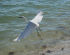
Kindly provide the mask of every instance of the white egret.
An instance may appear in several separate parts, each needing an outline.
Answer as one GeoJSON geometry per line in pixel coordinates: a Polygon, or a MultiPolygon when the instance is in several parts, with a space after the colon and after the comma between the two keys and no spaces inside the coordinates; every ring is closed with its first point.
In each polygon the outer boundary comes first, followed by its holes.
{"type": "Polygon", "coordinates": [[[13,40],[14,41],[18,41],[23,38],[31,34],[32,32],[33,31],[39,27],[39,23],[42,21],[43,15],[42,14],[44,13],[41,12],[37,14],[34,19],[30,20],[25,28],[23,32],[21,32],[20,36],[13,40]]]}

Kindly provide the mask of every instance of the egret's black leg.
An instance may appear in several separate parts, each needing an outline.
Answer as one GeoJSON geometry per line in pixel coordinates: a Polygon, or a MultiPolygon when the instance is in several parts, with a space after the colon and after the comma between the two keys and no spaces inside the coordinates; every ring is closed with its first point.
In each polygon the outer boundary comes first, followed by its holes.
{"type": "Polygon", "coordinates": [[[43,40],[41,34],[41,30],[39,26],[37,29],[36,27],[37,32],[37,36],[42,40],[43,40]]]}

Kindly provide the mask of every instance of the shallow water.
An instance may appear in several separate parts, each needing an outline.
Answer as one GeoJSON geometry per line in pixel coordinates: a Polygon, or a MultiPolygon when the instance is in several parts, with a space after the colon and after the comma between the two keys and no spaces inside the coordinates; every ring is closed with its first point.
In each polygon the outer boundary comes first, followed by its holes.
{"type": "Polygon", "coordinates": [[[23,54],[27,55],[33,51],[37,51],[40,50],[40,47],[45,44],[49,45],[47,46],[52,45],[52,46],[54,45],[60,41],[60,40],[64,40],[70,37],[70,33],[69,35],[70,31],[70,0],[38,0],[40,1],[33,0],[0,0],[0,55],[8,55],[9,52],[14,51],[15,53],[13,54],[18,55],[20,55],[18,54],[23,55],[23,54]],[[42,31],[41,35],[43,39],[44,40],[40,40],[37,36],[36,30],[33,34],[28,37],[24,39],[17,43],[12,41],[15,38],[17,37],[15,36],[19,36],[20,32],[21,32],[25,29],[24,28],[26,25],[27,24],[24,19],[21,18],[17,18],[20,16],[24,16],[28,18],[28,20],[31,20],[39,11],[43,11],[44,13],[44,15],[43,13],[44,17],[41,23],[40,22],[40,27],[42,31]]]}

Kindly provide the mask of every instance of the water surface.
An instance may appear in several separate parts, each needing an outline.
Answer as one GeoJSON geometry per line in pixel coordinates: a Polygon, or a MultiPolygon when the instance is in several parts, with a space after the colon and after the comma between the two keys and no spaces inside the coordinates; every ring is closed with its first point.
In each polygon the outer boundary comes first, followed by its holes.
{"type": "Polygon", "coordinates": [[[28,54],[33,52],[31,51],[38,51],[40,49],[41,45],[45,44],[49,45],[53,45],[60,41],[61,40],[65,40],[63,39],[67,37],[65,36],[69,37],[70,36],[69,32],[70,34],[70,0],[38,0],[40,1],[34,0],[0,0],[0,55],[8,55],[8,52],[13,51],[15,52],[15,55],[23,55],[24,52],[25,55],[29,55],[28,54]],[[43,20],[40,24],[40,28],[42,29],[41,37],[42,35],[43,40],[40,40],[37,36],[36,31],[31,35],[28,37],[24,39],[17,43],[12,41],[15,37],[16,39],[17,34],[19,37],[20,31],[21,33],[24,29],[24,28],[26,25],[27,24],[24,19],[18,18],[20,16],[24,16],[28,18],[28,20],[30,20],[34,18],[34,17],[39,11],[43,11],[44,12],[43,16],[44,16],[43,20]],[[56,41],[53,41],[54,40],[56,41]]]}

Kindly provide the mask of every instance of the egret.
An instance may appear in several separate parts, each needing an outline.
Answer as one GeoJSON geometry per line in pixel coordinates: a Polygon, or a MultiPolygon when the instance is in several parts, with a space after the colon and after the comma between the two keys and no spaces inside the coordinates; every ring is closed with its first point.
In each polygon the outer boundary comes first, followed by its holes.
{"type": "Polygon", "coordinates": [[[42,20],[43,16],[43,12],[39,12],[35,17],[36,18],[34,18],[28,22],[28,23],[23,32],[21,32],[20,36],[13,40],[14,41],[19,41],[23,38],[31,34],[32,32],[33,31],[38,28],[39,28],[39,25],[42,20]]]}

